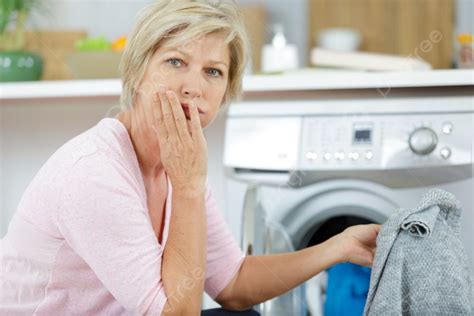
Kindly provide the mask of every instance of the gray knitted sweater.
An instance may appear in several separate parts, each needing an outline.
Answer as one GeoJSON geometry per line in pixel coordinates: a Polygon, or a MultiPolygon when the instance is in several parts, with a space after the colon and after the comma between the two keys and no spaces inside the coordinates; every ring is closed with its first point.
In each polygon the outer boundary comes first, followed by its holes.
{"type": "Polygon", "coordinates": [[[377,239],[377,248],[371,275],[370,287],[363,315],[473,315],[474,311],[473,301],[472,282],[466,254],[459,238],[460,228],[461,205],[452,194],[442,190],[435,189],[428,192],[422,199],[416,209],[401,209],[392,216],[382,227],[377,239]]]}

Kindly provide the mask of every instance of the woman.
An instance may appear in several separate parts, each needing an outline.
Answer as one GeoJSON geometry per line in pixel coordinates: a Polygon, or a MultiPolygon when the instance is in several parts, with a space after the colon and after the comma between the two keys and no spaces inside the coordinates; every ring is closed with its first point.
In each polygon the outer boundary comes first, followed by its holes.
{"type": "Polygon", "coordinates": [[[319,245],[292,253],[267,256],[243,256],[217,209],[216,203],[206,183],[207,149],[202,130],[214,120],[221,106],[236,98],[240,93],[248,46],[241,18],[231,2],[179,1],[159,1],[143,10],[131,35],[121,65],[123,85],[122,104],[125,110],[114,119],[104,119],[94,127],[65,144],[44,165],[25,192],[3,242],[1,311],[7,314],[68,315],[115,315],[136,314],[159,315],[195,315],[200,313],[202,296],[204,290],[227,310],[243,311],[258,303],[282,294],[337,262],[350,261],[364,266],[372,263],[378,225],[355,226],[319,245]]]}

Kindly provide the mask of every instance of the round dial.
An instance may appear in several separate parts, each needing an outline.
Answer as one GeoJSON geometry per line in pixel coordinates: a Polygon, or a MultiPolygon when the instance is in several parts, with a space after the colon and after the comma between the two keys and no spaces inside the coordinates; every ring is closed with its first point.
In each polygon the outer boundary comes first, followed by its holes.
{"type": "Polygon", "coordinates": [[[419,155],[427,155],[431,153],[436,147],[438,143],[438,138],[435,132],[431,129],[426,127],[422,127],[415,130],[410,134],[409,141],[409,146],[413,152],[419,155]]]}

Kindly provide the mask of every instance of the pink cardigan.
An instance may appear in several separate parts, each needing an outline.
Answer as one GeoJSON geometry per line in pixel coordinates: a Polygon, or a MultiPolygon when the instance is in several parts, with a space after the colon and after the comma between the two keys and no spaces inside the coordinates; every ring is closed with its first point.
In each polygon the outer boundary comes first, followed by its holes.
{"type": "MultiPolygon", "coordinates": [[[[160,315],[167,299],[161,278],[161,268],[163,252],[169,231],[172,189],[169,181],[163,237],[163,245],[159,244],[152,227],[147,208],[146,192],[136,156],[127,130],[117,119],[103,119],[99,124],[68,142],[57,151],[40,170],[27,189],[9,226],[8,233],[1,242],[0,315],[134,315],[139,314],[160,315]]],[[[214,299],[238,271],[244,257],[221,215],[211,192],[207,187],[206,194],[207,232],[207,260],[205,290],[214,299]]]]}

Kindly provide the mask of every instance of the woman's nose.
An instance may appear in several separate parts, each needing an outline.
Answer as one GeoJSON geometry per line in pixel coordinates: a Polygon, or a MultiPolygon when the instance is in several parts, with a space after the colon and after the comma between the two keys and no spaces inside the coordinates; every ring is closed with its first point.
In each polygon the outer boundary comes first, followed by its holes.
{"type": "Polygon", "coordinates": [[[193,74],[191,74],[191,73],[187,75],[182,84],[182,91],[181,91],[184,96],[190,99],[199,98],[202,96],[202,90],[199,75],[193,74]]]}
{"type": "Polygon", "coordinates": [[[200,98],[202,94],[199,89],[193,88],[183,88],[183,95],[190,99],[199,98],[200,98]]]}

